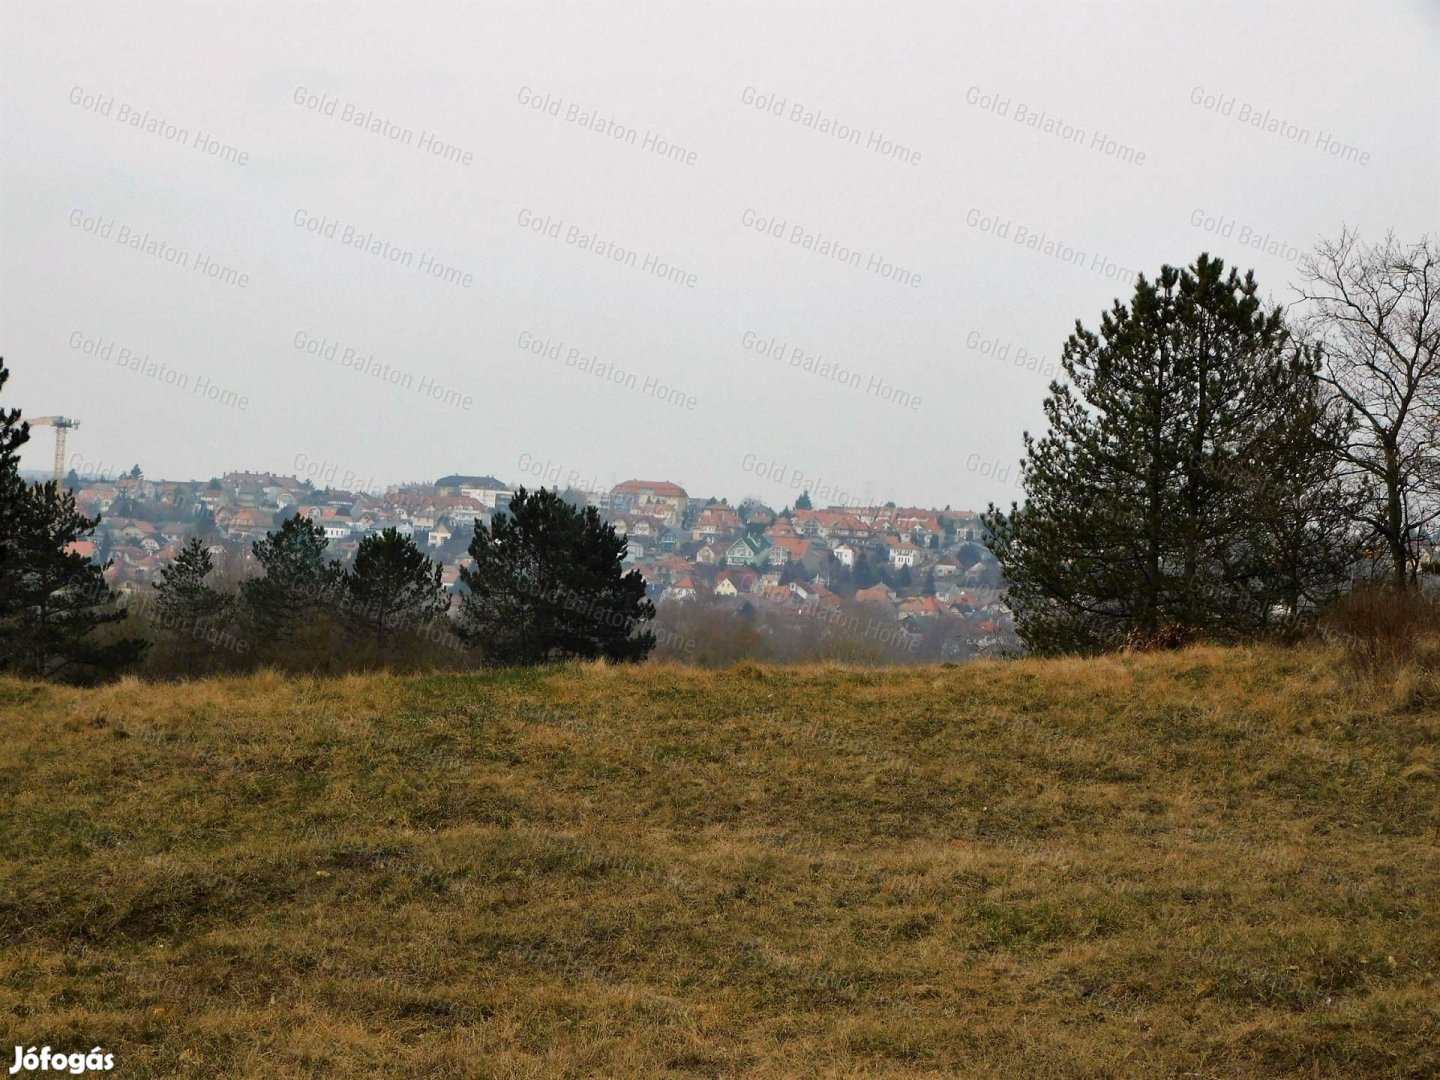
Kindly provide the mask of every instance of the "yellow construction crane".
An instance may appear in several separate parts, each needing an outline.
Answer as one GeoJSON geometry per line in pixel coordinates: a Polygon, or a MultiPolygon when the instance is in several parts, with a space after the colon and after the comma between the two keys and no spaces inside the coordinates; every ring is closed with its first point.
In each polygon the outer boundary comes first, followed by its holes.
{"type": "Polygon", "coordinates": [[[63,478],[65,471],[65,448],[68,431],[80,427],[80,422],[61,416],[47,416],[28,420],[30,427],[50,426],[55,429],[54,480],[59,483],[63,478]]]}

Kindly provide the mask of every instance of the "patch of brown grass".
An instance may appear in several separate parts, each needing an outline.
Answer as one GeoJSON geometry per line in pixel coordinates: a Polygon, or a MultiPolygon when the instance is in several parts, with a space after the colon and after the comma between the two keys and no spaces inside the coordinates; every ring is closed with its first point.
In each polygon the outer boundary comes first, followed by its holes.
{"type": "Polygon", "coordinates": [[[1341,647],[1351,668],[1367,673],[1388,672],[1409,667],[1430,670],[1440,668],[1440,596],[1428,589],[1397,589],[1393,585],[1373,584],[1352,590],[1334,602],[1321,622],[1322,635],[1341,647]]]}
{"type": "Polygon", "coordinates": [[[159,687],[131,681],[85,690],[0,681],[0,1007],[12,1045],[107,1046],[124,1076],[799,1076],[1428,1076],[1440,1071],[1440,952],[1436,714],[1426,696],[1345,676],[1336,650],[1194,648],[1172,653],[891,670],[573,666],[538,672],[321,680],[262,675],[159,687]]]}

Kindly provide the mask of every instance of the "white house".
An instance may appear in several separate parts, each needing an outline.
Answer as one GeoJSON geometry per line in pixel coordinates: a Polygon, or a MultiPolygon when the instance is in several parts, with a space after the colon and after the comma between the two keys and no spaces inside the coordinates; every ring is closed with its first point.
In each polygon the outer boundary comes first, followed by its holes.
{"type": "Polygon", "coordinates": [[[512,489],[486,484],[482,485],[466,485],[459,488],[462,495],[475,499],[484,504],[485,508],[491,511],[502,509],[504,505],[508,505],[510,498],[514,493],[512,489]]]}
{"type": "Polygon", "coordinates": [[[919,549],[914,545],[906,542],[900,542],[891,545],[889,549],[889,563],[896,568],[914,566],[919,549]]]}

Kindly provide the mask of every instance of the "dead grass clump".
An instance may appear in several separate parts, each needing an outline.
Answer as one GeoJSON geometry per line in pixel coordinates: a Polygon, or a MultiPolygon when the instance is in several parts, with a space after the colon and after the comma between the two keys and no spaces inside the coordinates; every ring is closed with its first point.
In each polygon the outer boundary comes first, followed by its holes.
{"type": "Polygon", "coordinates": [[[1335,602],[1321,620],[1320,630],[1322,637],[1342,647],[1347,662],[1353,669],[1369,674],[1394,671],[1411,666],[1423,671],[1440,669],[1440,599],[1425,591],[1378,584],[1355,589],[1335,602]]]}
{"type": "Polygon", "coordinates": [[[1150,631],[1138,629],[1131,631],[1122,647],[1122,652],[1133,653],[1165,652],[1179,650],[1193,643],[1196,637],[1194,630],[1189,627],[1178,625],[1169,625],[1150,631]]]}

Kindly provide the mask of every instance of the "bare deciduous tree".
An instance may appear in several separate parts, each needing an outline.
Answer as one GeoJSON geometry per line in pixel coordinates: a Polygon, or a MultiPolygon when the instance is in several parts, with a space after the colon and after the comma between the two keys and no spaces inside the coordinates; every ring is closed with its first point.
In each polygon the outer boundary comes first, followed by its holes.
{"type": "Polygon", "coordinates": [[[1323,241],[1302,265],[1303,333],[1325,357],[1322,378],[1352,415],[1351,435],[1341,450],[1345,474],[1359,497],[1358,523],[1372,533],[1372,542],[1384,549],[1396,583],[1403,587],[1414,583],[1423,539],[1440,514],[1440,245],[1427,236],[1408,246],[1389,233],[1380,243],[1365,245],[1356,231],[1346,229],[1336,241],[1323,241]]]}

